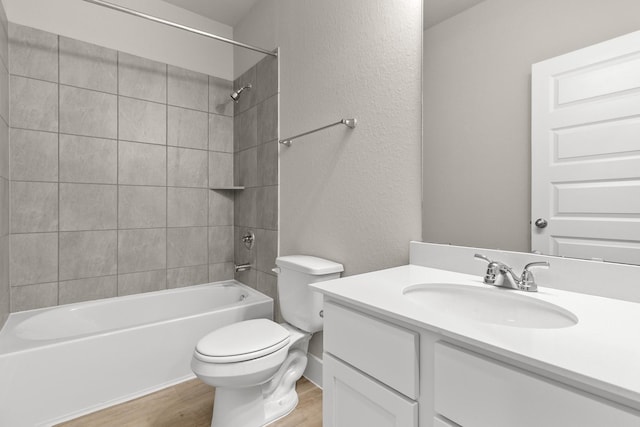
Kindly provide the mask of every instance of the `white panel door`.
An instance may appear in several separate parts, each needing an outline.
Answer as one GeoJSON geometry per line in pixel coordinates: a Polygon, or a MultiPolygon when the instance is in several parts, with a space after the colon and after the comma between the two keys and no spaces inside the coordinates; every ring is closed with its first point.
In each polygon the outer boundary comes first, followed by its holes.
{"type": "Polygon", "coordinates": [[[640,264],[640,31],[538,63],[532,66],[532,212],[531,223],[532,249],[546,254],[640,264]],[[543,229],[535,224],[540,218],[548,224],[543,229]]]}

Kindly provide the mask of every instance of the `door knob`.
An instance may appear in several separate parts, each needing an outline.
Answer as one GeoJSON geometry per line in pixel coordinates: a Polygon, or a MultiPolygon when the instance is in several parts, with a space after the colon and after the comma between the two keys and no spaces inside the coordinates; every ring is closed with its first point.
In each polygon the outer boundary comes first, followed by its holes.
{"type": "Polygon", "coordinates": [[[548,223],[544,218],[538,218],[534,223],[537,228],[542,228],[540,229],[547,227],[548,223]]]}

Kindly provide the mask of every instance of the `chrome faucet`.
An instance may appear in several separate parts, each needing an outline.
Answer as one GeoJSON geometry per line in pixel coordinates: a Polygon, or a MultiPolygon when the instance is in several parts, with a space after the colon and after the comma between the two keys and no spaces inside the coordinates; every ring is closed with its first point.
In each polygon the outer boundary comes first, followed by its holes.
{"type": "Polygon", "coordinates": [[[530,292],[537,292],[537,286],[533,274],[530,269],[534,267],[548,268],[550,266],[549,262],[533,262],[526,264],[522,273],[520,276],[516,275],[511,267],[499,261],[493,261],[481,254],[475,254],[475,258],[486,261],[488,264],[484,279],[484,283],[499,287],[503,287],[530,292]]]}

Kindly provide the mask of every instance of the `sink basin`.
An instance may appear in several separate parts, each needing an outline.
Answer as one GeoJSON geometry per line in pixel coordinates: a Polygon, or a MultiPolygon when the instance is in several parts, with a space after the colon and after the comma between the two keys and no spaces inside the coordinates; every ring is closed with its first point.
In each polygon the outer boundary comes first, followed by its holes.
{"type": "Polygon", "coordinates": [[[403,294],[408,298],[423,306],[428,310],[444,312],[449,315],[465,318],[481,322],[521,328],[539,328],[546,329],[570,327],[578,323],[578,318],[571,312],[557,305],[532,298],[514,291],[497,288],[483,288],[458,284],[438,283],[428,283],[409,286],[403,289],[403,294]]]}

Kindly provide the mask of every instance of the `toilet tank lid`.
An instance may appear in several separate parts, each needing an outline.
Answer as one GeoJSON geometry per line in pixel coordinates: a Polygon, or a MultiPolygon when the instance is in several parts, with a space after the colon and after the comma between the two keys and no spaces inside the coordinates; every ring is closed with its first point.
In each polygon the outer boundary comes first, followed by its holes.
{"type": "Polygon", "coordinates": [[[276,258],[276,264],[278,267],[285,268],[312,275],[320,275],[336,273],[344,271],[343,265],[329,260],[312,256],[302,255],[290,255],[276,258]]]}

